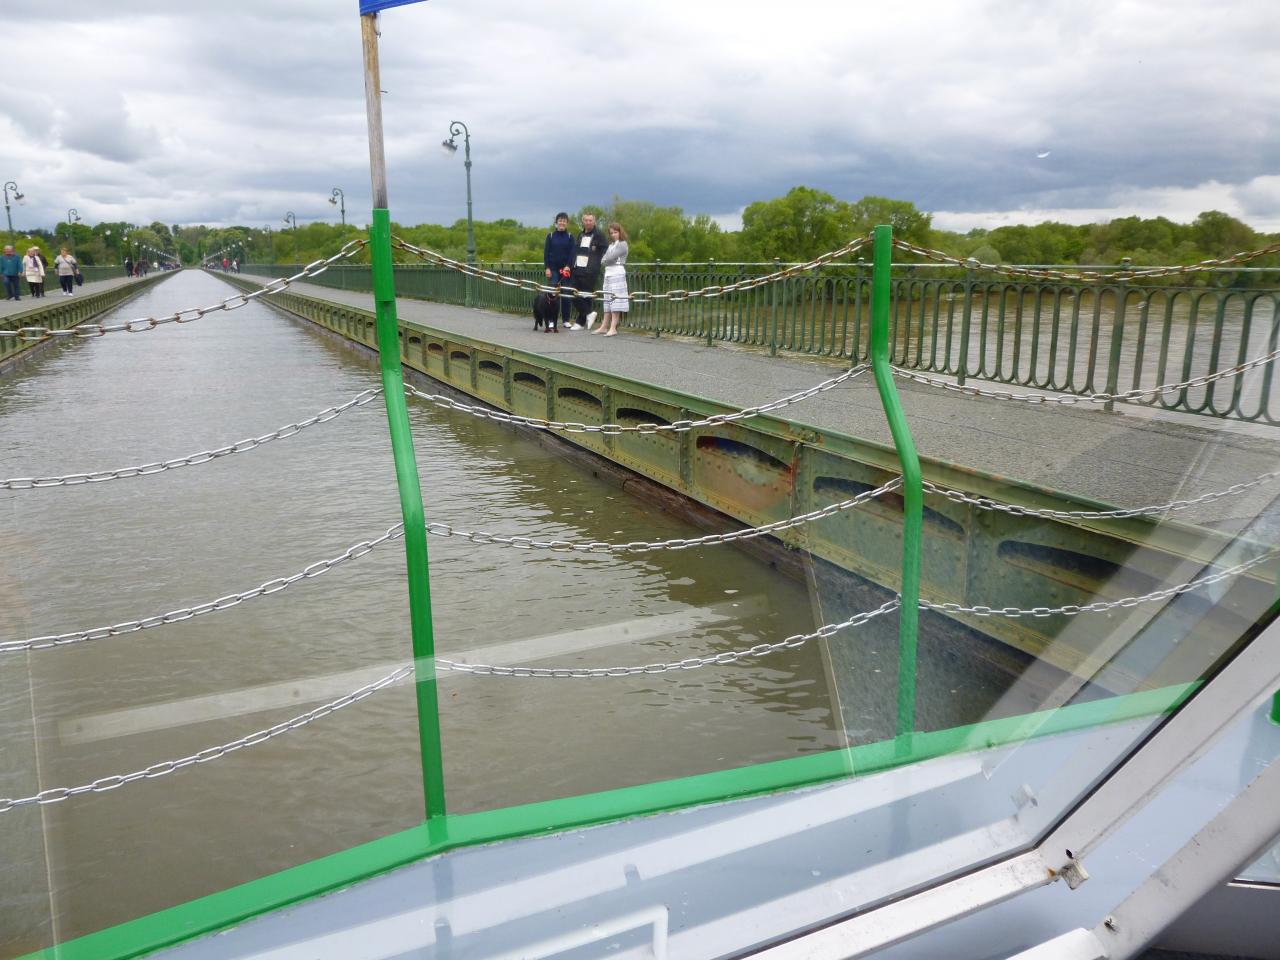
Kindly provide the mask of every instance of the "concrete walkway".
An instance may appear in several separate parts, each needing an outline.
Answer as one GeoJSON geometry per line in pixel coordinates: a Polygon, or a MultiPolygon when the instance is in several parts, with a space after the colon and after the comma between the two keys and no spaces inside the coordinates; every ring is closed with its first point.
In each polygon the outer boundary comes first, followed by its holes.
{"type": "MultiPolygon", "coordinates": [[[[33,298],[28,295],[25,279],[21,282],[22,296],[20,301],[0,300],[0,319],[57,304],[61,304],[72,298],[63,297],[56,275],[51,274],[46,277],[45,291],[47,295],[41,299],[33,298]]],[[[86,281],[82,286],[75,288],[75,296],[101,292],[135,281],[122,276],[91,282],[86,281]]]]}
{"type": "MultiPolygon", "coordinates": [[[[1217,491],[1280,468],[1280,429],[1230,423],[1206,417],[1161,418],[1145,408],[1109,414],[1088,404],[1065,406],[987,400],[898,381],[898,389],[921,455],[1126,507],[1160,504],[1217,491]]],[[[841,368],[830,363],[796,357],[774,357],[741,347],[638,334],[606,338],[584,332],[534,333],[531,319],[402,298],[398,316],[409,321],[743,407],[760,404],[816,384],[841,368]]],[[[891,445],[891,438],[870,371],[861,378],[779,412],[796,422],[891,445]]],[[[1172,520],[1235,527],[1267,510],[1280,493],[1280,481],[1268,482],[1239,494],[1171,515],[1172,520]]],[[[372,295],[297,283],[291,288],[302,294],[373,310],[372,295]]]]}

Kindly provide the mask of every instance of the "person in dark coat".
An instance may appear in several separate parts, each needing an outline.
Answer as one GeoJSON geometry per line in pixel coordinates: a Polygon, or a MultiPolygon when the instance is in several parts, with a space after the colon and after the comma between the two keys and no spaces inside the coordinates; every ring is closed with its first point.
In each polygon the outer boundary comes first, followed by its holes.
{"type": "Polygon", "coordinates": [[[601,260],[609,245],[608,239],[598,227],[594,214],[586,213],[582,215],[582,230],[575,242],[575,257],[571,275],[572,285],[580,294],[573,299],[577,309],[577,319],[568,329],[575,330],[589,328],[596,318],[590,294],[595,291],[600,269],[601,260]]]}
{"type": "MultiPolygon", "coordinates": [[[[544,245],[544,268],[549,283],[558,287],[568,281],[571,275],[574,256],[574,244],[572,236],[568,232],[568,213],[559,212],[555,219],[555,229],[547,235],[544,245]]],[[[571,301],[568,296],[558,296],[562,321],[567,325],[570,317],[571,301]]],[[[557,332],[557,325],[553,316],[552,321],[544,328],[546,332],[557,332]]]]}
{"type": "Polygon", "coordinates": [[[126,277],[132,277],[134,274],[134,264],[132,258],[126,255],[123,262],[126,277]]]}

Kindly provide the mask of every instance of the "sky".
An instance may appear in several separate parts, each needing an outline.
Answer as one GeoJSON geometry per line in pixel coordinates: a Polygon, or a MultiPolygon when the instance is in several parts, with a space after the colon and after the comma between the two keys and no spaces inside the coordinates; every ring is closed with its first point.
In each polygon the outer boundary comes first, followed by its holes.
{"type": "MultiPolygon", "coordinates": [[[[912,201],[949,231],[1054,219],[1083,224],[1133,214],[1188,222],[1204,209],[1223,210],[1263,231],[1280,231],[1280,58],[1280,4],[1270,0],[1161,0],[857,3],[846,0],[605,0],[555,5],[524,0],[426,0],[381,14],[382,80],[390,207],[396,221],[450,223],[466,215],[463,151],[448,156],[440,145],[454,119],[471,129],[475,217],[548,225],[556,212],[622,197],[704,213],[735,229],[746,205],[806,184],[851,201],[870,194],[912,201]]],[[[27,201],[13,209],[15,227],[51,226],[74,207],[85,221],[279,225],[288,210],[302,223],[339,218],[329,193],[342,188],[350,222],[366,223],[371,200],[357,0],[224,0],[218,4],[129,0],[59,0],[56,17],[7,17],[0,80],[0,179],[16,181],[27,201]]]]}

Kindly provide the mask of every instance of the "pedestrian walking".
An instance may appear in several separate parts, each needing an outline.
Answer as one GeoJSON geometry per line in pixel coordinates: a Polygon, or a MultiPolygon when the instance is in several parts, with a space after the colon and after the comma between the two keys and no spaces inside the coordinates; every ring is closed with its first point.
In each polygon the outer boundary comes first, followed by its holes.
{"type": "MultiPolygon", "coordinates": [[[[555,217],[553,231],[547,234],[544,244],[544,265],[546,277],[554,286],[559,287],[571,277],[574,254],[574,244],[572,236],[568,232],[568,213],[560,212],[555,217]]],[[[561,322],[568,327],[571,309],[571,299],[567,296],[561,296],[557,293],[559,301],[561,322]]],[[[557,332],[558,327],[554,315],[544,325],[544,332],[557,332]]]]}
{"type": "Polygon", "coordinates": [[[66,247],[62,247],[59,254],[55,259],[54,266],[64,296],[72,296],[75,279],[75,275],[78,270],[78,264],[75,258],[66,247]]]}
{"type": "Polygon", "coordinates": [[[28,284],[30,295],[34,298],[42,298],[44,294],[43,288],[45,273],[45,268],[43,259],[38,248],[33,246],[28,250],[27,254],[23,259],[23,270],[28,284]]]}
{"type": "Polygon", "coordinates": [[[132,258],[126,255],[123,262],[126,277],[134,277],[134,264],[132,258]]]}
{"type": "Polygon", "coordinates": [[[572,284],[578,292],[574,299],[577,311],[577,319],[568,329],[575,330],[589,329],[596,316],[591,296],[595,289],[602,258],[608,246],[608,240],[598,227],[594,214],[587,213],[582,216],[582,229],[575,243],[575,257],[572,272],[572,284]]]}
{"type": "Polygon", "coordinates": [[[20,279],[23,273],[22,258],[16,254],[15,249],[12,245],[5,245],[3,249],[3,255],[0,255],[0,274],[3,278],[6,300],[20,300],[20,279]]]}
{"type": "MultiPolygon", "coordinates": [[[[602,307],[604,316],[600,326],[591,332],[595,334],[603,333],[607,337],[616,336],[621,317],[629,311],[629,296],[625,269],[628,253],[628,236],[620,223],[613,222],[608,225],[608,234],[611,241],[602,258],[601,263],[604,269],[603,292],[605,296],[602,307]]],[[[594,313],[588,316],[588,328],[594,319],[594,313]]]]}

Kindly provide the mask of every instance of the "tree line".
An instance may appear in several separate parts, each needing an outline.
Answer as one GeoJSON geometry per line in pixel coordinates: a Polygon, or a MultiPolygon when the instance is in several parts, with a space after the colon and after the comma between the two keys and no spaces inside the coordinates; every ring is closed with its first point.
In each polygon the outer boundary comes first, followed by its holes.
{"type": "MultiPolygon", "coordinates": [[[[877,223],[891,223],[897,237],[960,257],[995,263],[1040,264],[1119,264],[1127,258],[1134,266],[1188,264],[1258,248],[1277,241],[1280,235],[1261,233],[1221,211],[1204,211],[1190,223],[1180,224],[1165,218],[1120,217],[1104,223],[1077,225],[1053,222],[955,232],[933,228],[931,215],[908,201],[872,196],[849,202],[817,189],[798,185],[782,196],[749,204],[743,211],[741,230],[727,230],[706,214],[688,214],[680,207],[616,198],[608,205],[586,205],[575,214],[594,213],[604,223],[620,221],[630,234],[631,261],[675,263],[805,261],[867,233],[877,223]]],[[[246,262],[305,263],[331,255],[346,241],[365,235],[361,227],[318,222],[277,230],[244,227],[170,226],[157,222],[144,226],[118,222],[93,225],[59,223],[52,232],[31,231],[31,242],[52,252],[60,244],[73,245],[83,264],[118,263],[139,245],[155,247],[191,265],[219,251],[246,262]]],[[[477,260],[492,262],[541,262],[544,236],[551,225],[525,225],[511,219],[474,222],[477,260]]],[[[447,225],[395,225],[394,232],[411,242],[459,259],[466,258],[466,219],[447,225]]],[[[1280,266],[1280,257],[1260,259],[1256,265],[1280,266]]],[[[353,260],[367,263],[366,251],[353,260]]]]}

